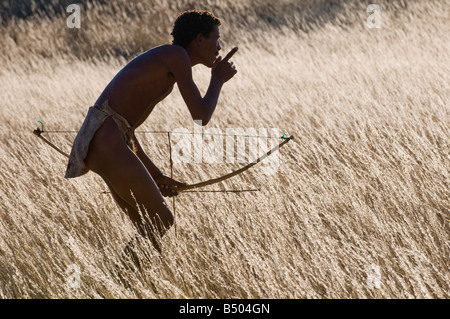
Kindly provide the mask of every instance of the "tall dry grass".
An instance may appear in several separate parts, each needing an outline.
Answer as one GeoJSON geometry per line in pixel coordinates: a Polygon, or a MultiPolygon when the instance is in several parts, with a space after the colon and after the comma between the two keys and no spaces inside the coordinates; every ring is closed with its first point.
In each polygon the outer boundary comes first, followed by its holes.
{"type": "MultiPolygon", "coordinates": [[[[78,30],[67,29],[64,0],[45,5],[35,0],[2,9],[0,40],[1,169],[0,174],[0,297],[5,298],[449,298],[449,225],[450,193],[449,122],[450,72],[449,9],[445,1],[407,1],[381,2],[381,29],[369,29],[366,25],[368,2],[308,1],[210,1],[206,2],[132,1],[98,2],[82,1],[82,27],[78,30]],[[137,251],[144,268],[140,271],[121,259],[122,249],[136,231],[113,201],[100,178],[92,173],[73,180],[63,179],[66,159],[34,137],[31,132],[41,119],[47,130],[78,130],[89,107],[114,75],[133,56],[155,45],[170,42],[169,31],[177,12],[194,7],[213,10],[222,20],[223,52],[236,45],[241,48],[233,59],[240,72],[224,86],[220,101],[209,127],[275,128],[295,135],[296,139],[279,150],[280,167],[275,175],[266,175],[260,165],[212,189],[262,188],[259,192],[225,193],[184,193],[176,198],[176,224],[163,239],[163,253],[160,257],[148,242],[141,241],[137,251]],[[80,288],[70,287],[71,264],[80,267],[80,288]]],[[[177,90],[157,107],[141,129],[169,131],[180,127],[193,128],[192,120],[177,90]]],[[[238,164],[175,164],[174,176],[189,183],[215,177],[237,168],[238,164]]],[[[153,161],[169,174],[169,152],[166,134],[141,134],[139,138],[153,161]]],[[[67,152],[75,135],[71,132],[46,135],[67,152]]],[[[207,88],[210,70],[195,66],[193,75],[202,92],[207,88]]]]}

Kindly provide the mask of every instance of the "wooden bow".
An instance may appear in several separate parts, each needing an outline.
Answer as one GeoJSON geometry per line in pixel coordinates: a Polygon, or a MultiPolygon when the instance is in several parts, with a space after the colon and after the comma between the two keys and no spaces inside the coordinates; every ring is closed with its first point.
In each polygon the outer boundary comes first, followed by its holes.
{"type": "Polygon", "coordinates": [[[283,137],[284,141],[257,159],[245,166],[237,170],[223,176],[206,181],[188,185],[176,188],[180,192],[205,186],[214,184],[225,180],[242,173],[263,160],[284,145],[294,138],[292,134],[290,137],[283,137]]]}
{"type": "MultiPolygon", "coordinates": [[[[281,147],[287,143],[294,138],[293,135],[286,137],[283,134],[283,142],[273,148],[263,155],[247,165],[237,170],[223,176],[216,178],[211,179],[207,181],[201,182],[180,187],[176,188],[180,192],[182,192],[218,183],[244,172],[255,165],[263,160],[270,155],[275,152],[281,147]]],[[[41,139],[47,144],[57,151],[61,154],[68,158],[70,158],[68,154],[64,152],[41,135],[44,131],[42,126],[42,130],[38,128],[32,132],[41,139]]]]}
{"type": "Polygon", "coordinates": [[[37,129],[33,131],[33,135],[34,134],[41,139],[47,144],[57,151],[61,154],[69,158],[69,156],[68,154],[64,152],[52,143],[46,139],[46,138],[41,135],[44,131],[38,128],[37,129]]]}

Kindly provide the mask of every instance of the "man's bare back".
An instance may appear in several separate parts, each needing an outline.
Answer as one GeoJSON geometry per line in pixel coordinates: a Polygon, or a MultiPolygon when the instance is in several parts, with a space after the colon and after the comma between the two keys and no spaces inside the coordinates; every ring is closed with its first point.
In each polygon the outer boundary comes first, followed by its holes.
{"type": "Polygon", "coordinates": [[[101,105],[107,100],[112,108],[127,119],[132,126],[137,127],[141,125],[149,115],[156,104],[165,98],[171,92],[176,81],[168,66],[170,63],[171,54],[174,48],[172,45],[164,45],[152,49],[140,55],[128,63],[111,81],[97,100],[96,104],[101,105]]]}

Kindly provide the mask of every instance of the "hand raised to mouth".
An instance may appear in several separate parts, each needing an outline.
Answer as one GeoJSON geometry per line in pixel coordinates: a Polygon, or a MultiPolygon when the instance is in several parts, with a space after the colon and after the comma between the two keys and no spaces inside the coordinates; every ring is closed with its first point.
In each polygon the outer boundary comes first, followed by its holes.
{"type": "Polygon", "coordinates": [[[238,51],[238,47],[235,47],[222,59],[220,55],[214,62],[212,68],[212,76],[220,78],[224,83],[233,77],[237,72],[236,67],[235,67],[233,62],[229,62],[229,59],[238,51]]]}

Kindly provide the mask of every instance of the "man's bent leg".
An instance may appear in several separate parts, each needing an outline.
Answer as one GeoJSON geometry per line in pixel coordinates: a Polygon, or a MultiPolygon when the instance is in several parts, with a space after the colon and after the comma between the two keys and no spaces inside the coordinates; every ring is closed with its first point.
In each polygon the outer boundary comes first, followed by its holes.
{"type": "MultiPolygon", "coordinates": [[[[132,216],[138,216],[140,212],[137,212],[135,207],[132,206],[127,203],[115,192],[113,188],[105,178],[104,180],[110,190],[111,194],[115,201],[122,210],[129,216],[131,220],[133,220],[132,216]]],[[[128,243],[124,249],[124,253],[129,256],[132,256],[137,263],[137,258],[133,251],[137,239],[135,235],[128,243]]],[[[161,254],[161,250],[159,242],[153,233],[149,238],[154,246],[161,254]]],[[[137,223],[133,222],[134,226],[136,226],[140,235],[143,235],[143,231],[142,231],[137,223]]]]}
{"type": "Polygon", "coordinates": [[[168,208],[162,196],[158,187],[145,167],[139,159],[126,145],[112,118],[108,118],[93,138],[90,145],[88,155],[85,160],[86,165],[94,172],[98,173],[103,178],[119,200],[118,202],[119,206],[128,208],[132,207],[134,210],[127,209],[128,215],[137,226],[142,235],[148,235],[156,231],[158,235],[162,236],[173,223],[173,216],[171,212],[168,208]]]}

